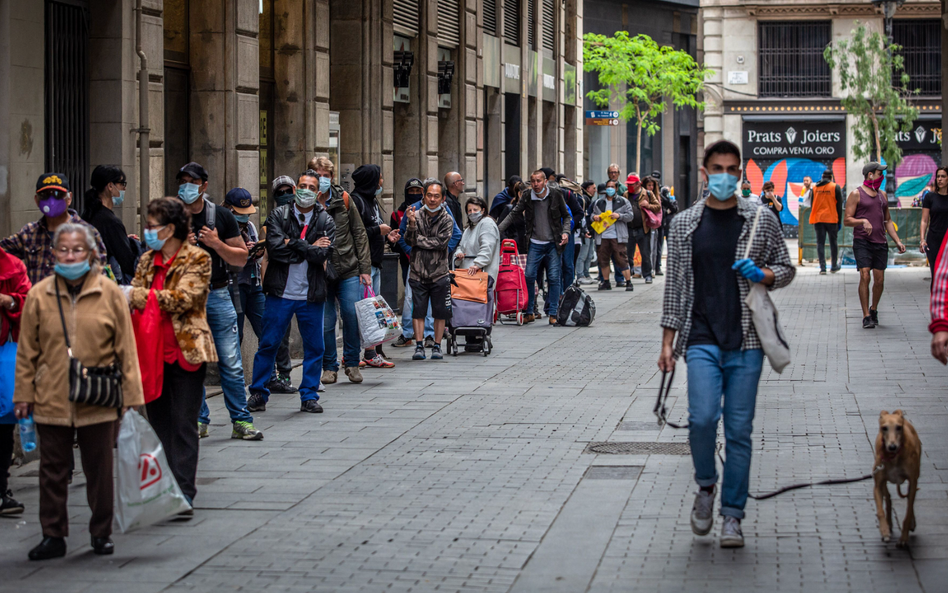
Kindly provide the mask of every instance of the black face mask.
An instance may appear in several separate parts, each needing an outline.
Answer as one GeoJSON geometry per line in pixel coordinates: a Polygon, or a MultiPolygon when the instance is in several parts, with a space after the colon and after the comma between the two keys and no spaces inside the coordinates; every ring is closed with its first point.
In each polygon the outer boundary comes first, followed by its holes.
{"type": "Polygon", "coordinates": [[[280,206],[292,203],[294,200],[294,192],[291,190],[283,190],[278,192],[274,195],[274,199],[277,205],[280,206]]]}

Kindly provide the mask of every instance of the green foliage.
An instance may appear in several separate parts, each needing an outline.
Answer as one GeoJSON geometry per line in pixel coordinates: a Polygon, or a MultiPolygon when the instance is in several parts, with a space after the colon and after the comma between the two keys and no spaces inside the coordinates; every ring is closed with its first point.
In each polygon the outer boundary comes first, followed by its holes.
{"type": "MultiPolygon", "coordinates": [[[[703,88],[704,80],[712,75],[712,71],[699,64],[686,52],[659,45],[644,33],[631,38],[626,31],[617,31],[613,37],[590,33],[584,35],[583,55],[585,71],[597,72],[601,89],[588,92],[587,96],[598,106],[606,109],[615,104],[623,121],[637,120],[638,128],[637,160],[640,153],[642,130],[653,136],[659,131],[657,117],[665,112],[669,99],[678,109],[686,106],[704,110],[704,103],[697,100],[697,95],[703,88]]],[[[635,169],[640,168],[637,161],[635,169]]]]}
{"type": "Polygon", "coordinates": [[[829,45],[824,51],[824,57],[831,68],[838,70],[841,89],[846,95],[842,100],[842,107],[856,118],[853,152],[858,160],[883,159],[892,168],[902,161],[902,152],[897,142],[898,131],[909,132],[918,116],[918,110],[906,99],[912,94],[917,94],[919,90],[910,91],[906,88],[909,83],[909,76],[904,70],[904,58],[897,53],[902,48],[896,44],[890,45],[881,33],[868,31],[866,26],[858,23],[849,40],[841,40],[829,45]],[[893,86],[894,72],[902,86],[893,86]]]}

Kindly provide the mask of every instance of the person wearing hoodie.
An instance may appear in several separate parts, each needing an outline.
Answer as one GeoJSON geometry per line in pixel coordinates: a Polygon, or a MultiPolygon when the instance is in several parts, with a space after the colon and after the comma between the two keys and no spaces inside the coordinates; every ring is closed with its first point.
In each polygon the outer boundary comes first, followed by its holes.
{"type": "Polygon", "coordinates": [[[506,187],[494,197],[491,203],[489,211],[489,216],[499,223],[500,217],[505,205],[514,200],[517,196],[517,188],[522,183],[522,179],[517,175],[511,175],[507,180],[506,187]]]}
{"type": "MultiPolygon", "coordinates": [[[[412,321],[412,300],[411,289],[408,279],[410,264],[409,254],[410,248],[403,247],[404,241],[400,240],[392,244],[392,250],[400,254],[400,259],[404,293],[402,309],[402,327],[403,333],[392,343],[392,347],[406,347],[414,344],[414,331],[412,321]]],[[[391,216],[391,227],[402,232],[405,213],[410,205],[421,203],[424,193],[424,184],[419,178],[411,178],[405,185],[405,200],[391,216]]],[[[430,340],[432,346],[434,342],[434,335],[433,318],[429,315],[425,318],[424,329],[425,338],[430,340]]]]}
{"type": "MultiPolygon", "coordinates": [[[[386,238],[393,243],[397,240],[392,232],[392,228],[383,222],[380,207],[377,200],[383,191],[383,181],[380,166],[373,164],[362,164],[352,174],[352,179],[355,186],[352,197],[361,215],[369,243],[371,266],[372,289],[376,294],[380,294],[381,268],[386,238]]],[[[390,368],[395,365],[383,358],[381,344],[373,349],[365,349],[364,360],[367,366],[378,368],[390,368]]]]}

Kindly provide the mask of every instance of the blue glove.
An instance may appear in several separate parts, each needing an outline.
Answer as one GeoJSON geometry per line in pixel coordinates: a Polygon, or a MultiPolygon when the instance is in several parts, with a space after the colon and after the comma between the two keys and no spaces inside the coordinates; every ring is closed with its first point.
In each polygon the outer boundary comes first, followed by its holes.
{"type": "Polygon", "coordinates": [[[765,275],[762,269],[756,266],[752,259],[741,259],[732,266],[732,269],[737,271],[741,276],[752,282],[759,283],[764,280],[765,275]]]}

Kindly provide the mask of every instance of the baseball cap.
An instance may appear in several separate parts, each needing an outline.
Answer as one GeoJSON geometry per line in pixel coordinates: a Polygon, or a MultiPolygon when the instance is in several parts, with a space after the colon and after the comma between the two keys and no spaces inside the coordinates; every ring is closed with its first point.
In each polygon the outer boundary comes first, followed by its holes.
{"type": "Polygon", "coordinates": [[[635,183],[641,183],[639,176],[633,173],[630,173],[627,178],[627,185],[631,185],[635,183]]]}
{"type": "Polygon", "coordinates": [[[661,181],[661,172],[657,170],[655,170],[651,173],[651,177],[652,177],[657,181],[661,181]]]}
{"type": "Polygon", "coordinates": [[[47,189],[56,189],[67,193],[71,191],[68,178],[64,173],[50,172],[40,175],[36,184],[36,194],[47,189]]]}
{"type": "Polygon", "coordinates": [[[272,189],[274,192],[282,186],[286,185],[295,188],[296,186],[296,181],[290,177],[286,175],[282,175],[273,180],[272,189]]]}
{"type": "Polygon", "coordinates": [[[555,173],[553,169],[548,167],[543,167],[538,170],[542,171],[547,178],[554,175],[555,173]]]}
{"type": "Polygon", "coordinates": [[[606,184],[604,183],[599,183],[597,187],[597,193],[601,194],[605,192],[606,188],[606,184]]]}
{"type": "Polygon", "coordinates": [[[244,188],[237,187],[230,190],[225,196],[225,204],[231,206],[236,213],[249,215],[254,213],[258,210],[253,206],[251,194],[244,188]]]}
{"type": "Polygon", "coordinates": [[[879,170],[880,171],[884,171],[888,168],[878,162],[873,161],[865,165],[862,170],[862,173],[864,177],[873,171],[879,170]]]}
{"type": "Polygon", "coordinates": [[[185,174],[195,179],[200,179],[203,181],[207,181],[208,175],[205,169],[199,164],[195,162],[190,162],[179,169],[175,179],[179,179],[185,174]]]}

